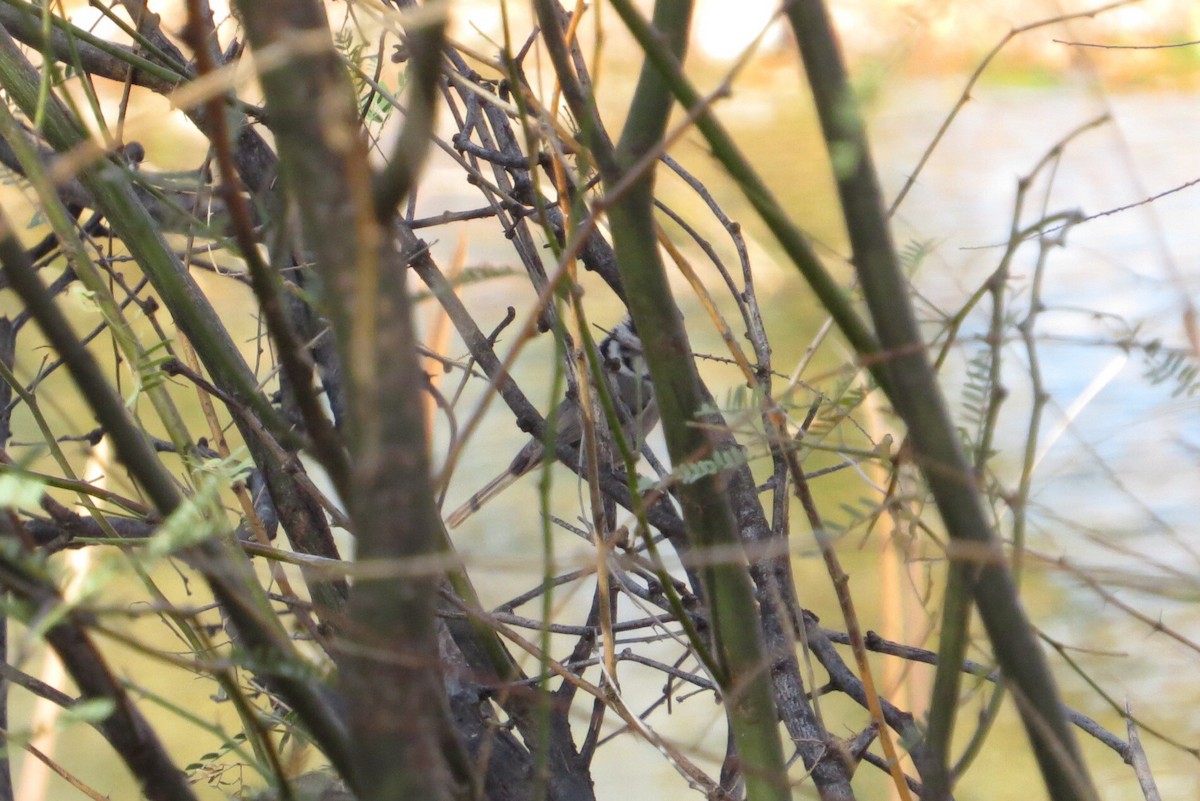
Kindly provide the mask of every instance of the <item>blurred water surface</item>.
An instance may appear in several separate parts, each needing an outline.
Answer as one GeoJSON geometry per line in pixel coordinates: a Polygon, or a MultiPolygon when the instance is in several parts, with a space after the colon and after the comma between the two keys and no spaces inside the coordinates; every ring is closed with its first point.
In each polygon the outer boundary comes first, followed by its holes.
{"type": "MultiPolygon", "coordinates": [[[[1159,339],[1165,347],[1188,348],[1184,311],[1197,295],[1200,189],[1185,188],[1154,203],[1086,221],[1070,229],[1047,262],[1035,332],[1044,390],[1048,397],[1031,500],[1029,547],[1097,573],[1118,597],[1194,641],[1200,638],[1196,457],[1200,436],[1196,399],[1176,393],[1179,382],[1151,380],[1155,359],[1137,346],[1159,339]]],[[[1069,132],[1106,114],[1111,119],[1068,144],[1051,178],[1035,183],[1021,221],[1026,226],[1042,215],[1074,210],[1088,217],[1128,205],[1200,178],[1200,152],[1194,145],[1200,95],[1181,89],[1105,90],[1084,75],[1037,87],[987,82],[977,88],[894,217],[898,248],[924,242],[930,251],[913,271],[930,337],[998,265],[1010,229],[1018,182],[1069,132]]],[[[1035,568],[1026,578],[1026,598],[1036,625],[1079,652],[1071,654],[1119,702],[1128,696],[1136,712],[1188,744],[1200,739],[1197,653],[1109,606],[1069,573],[1035,568]]],[[[832,250],[842,247],[830,182],[811,115],[794,71],[780,68],[740,81],[720,115],[802,225],[832,250]]],[[[723,182],[694,137],[674,149],[749,233],[779,369],[787,373],[822,319],[796,275],[772,262],[778,251],[736,190],[723,182]]],[[[891,80],[878,90],[870,105],[869,129],[886,195],[894,196],[965,87],[966,76],[891,80]]],[[[1018,724],[1006,715],[961,787],[961,798],[1034,799],[1043,793],[1018,724]]],[[[1009,488],[1015,487],[1033,397],[1024,345],[1014,338],[1004,348],[1003,384],[1009,392],[998,427],[996,473],[1009,488]]],[[[598,756],[597,789],[615,793],[636,773],[654,787],[674,786],[678,778],[652,754],[642,760],[616,742],[598,756]]],[[[963,418],[967,362],[983,348],[990,308],[986,303],[971,315],[943,373],[950,407],[963,418]]],[[[497,501],[512,524],[464,531],[463,542],[483,554],[510,553],[530,507],[532,487],[497,501]]],[[[1198,772],[1193,759],[1147,735],[1145,741],[1163,793],[1196,793],[1198,772]]],[[[717,757],[722,740],[703,726],[721,727],[714,710],[690,710],[685,703],[672,721],[657,718],[661,729],[717,757]]],[[[1138,791],[1131,772],[1112,753],[1082,738],[1106,798],[1133,797],[1138,791]]],[[[849,539],[847,556],[865,627],[878,628],[880,609],[872,592],[875,558],[849,539]]],[[[1124,736],[1124,725],[1061,659],[1052,658],[1071,703],[1124,736]]],[[[822,568],[809,558],[795,563],[807,602],[838,628],[822,568]]],[[[1014,309],[1024,314],[1038,250],[1032,241],[1021,248],[1010,266],[1014,309]]],[[[500,411],[481,455],[489,468],[501,469],[522,435],[504,435],[506,412],[500,411]]],[[[715,337],[704,338],[704,314],[679,291],[702,344],[719,351],[715,337]]],[[[716,387],[731,386],[737,378],[706,366],[716,387]]],[[[515,584],[507,571],[495,579],[497,599],[515,584]]],[[[821,486],[832,509],[842,488],[861,495],[863,490],[841,483],[837,492],[821,486]]],[[[700,214],[662,178],[665,196],[700,214]]],[[[631,680],[625,691],[652,700],[658,687],[639,690],[631,680]]]]}
{"type": "MultiPolygon", "coordinates": [[[[1049,257],[1036,331],[1047,405],[1033,496],[1031,548],[1097,571],[1119,598],[1195,642],[1200,639],[1197,494],[1200,439],[1196,400],[1149,376],[1156,360],[1137,347],[1159,338],[1167,347],[1188,347],[1184,310],[1196,299],[1200,250],[1200,189],[1184,189],[1148,205],[1080,223],[1049,257]]],[[[1050,182],[1039,183],[1026,205],[1026,225],[1040,212],[1077,210],[1088,216],[1140,201],[1200,177],[1200,93],[1175,85],[1109,87],[1093,72],[1079,69],[1033,85],[996,80],[979,85],[894,217],[899,248],[925,242],[929,251],[912,273],[930,336],[995,269],[1010,227],[1017,181],[1069,132],[1105,114],[1112,119],[1069,144],[1050,182]]],[[[1108,605],[1068,573],[1033,568],[1025,580],[1027,602],[1036,625],[1067,645],[1088,651],[1072,654],[1118,703],[1127,697],[1145,720],[1189,744],[1200,742],[1200,655],[1108,605]]],[[[784,45],[736,83],[717,111],[755,164],[842,276],[851,273],[836,257],[845,247],[822,145],[794,60],[784,45]]],[[[736,190],[724,183],[698,137],[689,135],[672,152],[704,181],[731,217],[744,224],[780,371],[789,372],[823,319],[796,273],[778,263],[775,245],[736,190]]],[[[967,76],[952,72],[935,77],[876,76],[869,85],[868,121],[876,162],[888,197],[894,196],[963,90],[967,76]]],[[[487,524],[467,524],[456,536],[488,602],[498,602],[539,581],[536,528],[530,521],[536,481],[531,478],[489,507],[487,524]]],[[[1007,713],[958,792],[959,799],[1030,799],[1044,796],[1019,725],[1007,713]]],[[[599,797],[684,797],[689,792],[657,752],[625,734],[598,751],[595,774],[599,797]]],[[[1032,395],[1023,345],[1006,343],[1004,384],[1010,392],[998,429],[996,473],[1011,488],[1018,471],[1032,395]]],[[[455,477],[450,506],[504,466],[524,437],[496,403],[455,477]]],[[[657,728],[704,765],[718,765],[725,745],[719,707],[694,699],[652,719],[657,728]]],[[[516,265],[509,244],[491,223],[479,221],[430,236],[435,254],[446,263],[462,239],[471,264],[516,265]]],[[[1164,798],[1200,796],[1200,770],[1190,756],[1143,735],[1164,798]]],[[[842,543],[865,628],[880,628],[876,551],[853,536],[842,543]]],[[[130,137],[146,142],[152,162],[171,166],[194,155],[197,138],[147,116],[132,119],[130,137]]],[[[418,202],[423,214],[477,205],[477,197],[456,170],[434,158],[418,202]]],[[[832,628],[841,627],[824,572],[797,528],[796,568],[803,599],[832,628]]],[[[983,345],[986,306],[971,316],[945,370],[947,397],[961,418],[967,364],[983,345]]],[[[463,291],[485,324],[499,320],[507,303],[524,310],[533,299],[522,281],[504,279],[463,291]]],[[[1115,755],[1084,738],[1089,761],[1106,799],[1139,797],[1131,772],[1115,755]]],[[[1051,657],[1071,703],[1124,736],[1124,725],[1061,659],[1051,657]]],[[[227,280],[204,281],[248,343],[255,332],[246,292],[227,280]]],[[[605,73],[607,111],[618,116],[632,86],[637,61],[610,56],[605,73]]],[[[661,693],[661,678],[623,665],[624,689],[632,709],[643,708],[661,693]]],[[[516,366],[515,376],[529,390],[545,377],[549,346],[539,340],[516,366]]],[[[862,481],[847,473],[816,486],[830,509],[864,494],[862,481]]],[[[78,727],[66,733],[62,751],[94,755],[86,772],[110,768],[108,755],[78,727]]],[[[1028,243],[1011,265],[1017,303],[1028,296],[1037,244],[1028,243]]],[[[705,217],[701,205],[674,180],[663,177],[662,196],[691,220],[705,217]]],[[[173,751],[186,763],[211,746],[190,729],[170,732],[173,751]]],[[[718,344],[693,301],[679,292],[701,350],[717,352],[718,344]]],[[[588,284],[594,322],[611,325],[620,313],[601,287],[588,284]]],[[[704,369],[718,398],[737,382],[732,372],[705,362],[704,369]]],[[[148,666],[125,655],[122,664],[140,682],[155,681],[148,666]]],[[[696,74],[712,83],[725,67],[699,58],[696,74]]],[[[189,704],[203,704],[209,688],[198,682],[182,689],[189,704]]],[[[834,344],[820,355],[818,373],[844,357],[834,344]]],[[[563,557],[587,559],[585,547],[563,540],[563,557]]],[[[882,797],[884,783],[868,778],[861,797],[882,797]]],[[[491,28],[484,3],[472,21],[485,31],[491,28]]],[[[65,408],[59,419],[91,420],[80,409],[65,408]]],[[[545,389],[530,394],[544,409],[551,402],[545,389]]],[[[866,6],[846,3],[838,13],[857,14],[866,6]]],[[[129,791],[114,777],[113,798],[129,791]]],[[[438,430],[434,453],[445,444],[446,431],[438,430]]],[[[846,710],[833,701],[832,720],[846,710]]]]}

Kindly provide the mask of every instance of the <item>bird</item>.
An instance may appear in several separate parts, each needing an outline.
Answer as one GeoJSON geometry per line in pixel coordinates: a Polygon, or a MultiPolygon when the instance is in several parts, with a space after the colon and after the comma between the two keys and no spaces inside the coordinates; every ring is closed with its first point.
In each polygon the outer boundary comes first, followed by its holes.
{"type": "MultiPolygon", "coordinates": [[[[642,344],[631,318],[626,317],[607,334],[598,346],[602,372],[605,376],[620,419],[624,438],[636,451],[658,422],[659,412],[648,370],[643,354],[642,344]]],[[[456,528],[483,505],[520,478],[541,464],[546,456],[542,438],[532,437],[518,452],[506,470],[493,479],[444,519],[448,528],[456,528]]],[[[577,401],[567,399],[561,402],[557,410],[557,440],[578,447],[582,442],[583,426],[577,401]]]]}

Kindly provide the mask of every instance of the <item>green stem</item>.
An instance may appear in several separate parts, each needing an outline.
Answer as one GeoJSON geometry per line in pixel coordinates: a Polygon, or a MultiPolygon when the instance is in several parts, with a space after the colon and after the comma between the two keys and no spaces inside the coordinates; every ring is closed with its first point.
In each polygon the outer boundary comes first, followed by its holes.
{"type": "MultiPolygon", "coordinates": [[[[1045,780],[1054,799],[1089,801],[1097,796],[1062,709],[1060,697],[1044,655],[1029,624],[996,537],[985,516],[975,474],[963,454],[914,317],[907,285],[896,256],[860,110],[855,99],[823,0],[795,0],[784,8],[799,45],[834,170],[857,274],[886,357],[884,389],[907,426],[917,462],[922,469],[953,545],[970,548],[968,553],[949,553],[951,559],[969,559],[976,581],[967,580],[1006,680],[1024,700],[1018,707],[1045,780]]],[[[935,776],[926,778],[928,798],[939,800],[949,794],[949,779],[944,761],[934,764],[935,776]]],[[[965,603],[955,602],[944,622],[952,638],[965,636],[968,615],[965,603]]]]}
{"type": "MultiPolygon", "coordinates": [[[[694,421],[702,420],[703,391],[657,246],[654,218],[654,155],[660,152],[672,104],[671,88],[649,61],[656,52],[677,62],[684,57],[693,4],[682,0],[656,3],[654,12],[655,42],[643,44],[648,60],[641,71],[624,130],[614,150],[604,136],[587,95],[581,97],[577,81],[565,56],[565,44],[553,2],[537,0],[535,6],[564,95],[577,119],[594,121],[583,129],[609,194],[608,214],[621,277],[649,367],[672,461],[677,465],[713,452],[718,446],[713,437],[694,421]]],[[[701,558],[700,574],[709,610],[714,662],[710,667],[720,687],[750,800],[790,798],[766,654],[745,557],[718,560],[701,558]]],[[[710,476],[678,488],[691,548],[702,557],[709,552],[740,554],[740,541],[729,498],[718,477],[710,476]]]]}
{"type": "Polygon", "coordinates": [[[710,110],[706,107],[708,102],[688,81],[677,58],[661,45],[656,34],[629,0],[611,0],[611,4],[638,42],[650,63],[657,69],[673,95],[689,113],[696,113],[696,126],[711,148],[715,159],[719,162],[772,232],[785,252],[805,277],[821,302],[879,383],[885,387],[888,379],[879,368],[881,352],[874,335],[852,306],[846,292],[820,262],[804,236],[710,110]]]}
{"type": "MultiPolygon", "coordinates": [[[[50,15],[49,23],[53,30],[46,30],[40,25],[41,9],[22,0],[0,0],[9,10],[0,9],[0,20],[13,34],[24,41],[37,43],[54,54],[56,59],[66,61],[71,57],[67,37],[73,38],[86,48],[95,48],[96,58],[88,57],[89,68],[100,67],[99,74],[114,80],[124,80],[131,71],[156,79],[160,84],[150,87],[168,92],[187,78],[183,73],[138,55],[127,48],[90,33],[55,15],[50,15]],[[99,54],[112,58],[108,68],[104,70],[99,54]]],[[[165,55],[160,53],[149,43],[142,40],[141,44],[170,64],[165,55]]]]}

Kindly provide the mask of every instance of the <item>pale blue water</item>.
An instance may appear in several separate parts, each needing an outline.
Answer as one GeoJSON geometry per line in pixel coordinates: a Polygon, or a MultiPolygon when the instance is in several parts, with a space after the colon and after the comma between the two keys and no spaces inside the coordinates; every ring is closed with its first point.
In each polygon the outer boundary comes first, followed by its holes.
{"type": "MultiPolygon", "coordinates": [[[[1030,517],[1030,546],[1055,557],[1064,554],[1081,567],[1114,569],[1130,581],[1149,576],[1150,593],[1109,585],[1125,601],[1200,641],[1200,618],[1194,604],[1178,600],[1179,586],[1196,596],[1200,531],[1195,511],[1200,474],[1200,398],[1172,397],[1172,383],[1155,384],[1147,378],[1147,357],[1136,349],[1127,354],[1115,344],[1127,337],[1185,347],[1182,308],[1196,296],[1200,255],[1200,188],[1181,191],[1146,207],[1082,223],[1050,257],[1037,327],[1038,353],[1049,403],[1044,415],[1030,517]],[[1108,378],[1067,424],[1066,411],[1105,374],[1108,378]]],[[[1097,93],[1082,82],[1047,88],[978,87],[896,217],[897,245],[930,240],[937,246],[915,275],[915,283],[928,303],[948,314],[995,268],[1008,228],[1017,182],[1064,134],[1108,110],[1115,121],[1085,134],[1069,147],[1054,177],[1047,210],[1094,214],[1142,199],[1200,176],[1200,150],[1193,141],[1200,124],[1200,97],[1171,92],[1097,93]]],[[[1049,572],[1051,582],[1030,581],[1027,599],[1037,625],[1070,645],[1094,645],[1130,655],[1082,659],[1111,693],[1129,695],[1141,712],[1187,741],[1200,740],[1200,724],[1179,711],[1198,701],[1193,680],[1200,658],[1106,604],[1069,575],[1049,572]],[[1164,692],[1181,701],[1177,706],[1157,703],[1164,692]]],[[[796,211],[807,222],[831,209],[823,187],[805,183],[812,173],[813,121],[778,99],[781,85],[799,86],[793,76],[739,88],[723,113],[761,169],[778,166],[767,178],[789,204],[815,195],[818,208],[796,211]]],[[[959,78],[888,85],[869,121],[875,156],[889,196],[897,190],[966,82],[959,78]]],[[[1010,392],[998,430],[994,468],[1006,488],[1014,487],[1028,424],[1030,393],[1024,348],[1017,340],[1007,345],[1004,383],[1010,392]]],[[[515,488],[498,503],[487,529],[468,524],[456,535],[462,547],[476,554],[534,553],[516,521],[527,518],[531,489],[515,488]]],[[[460,496],[501,468],[523,440],[497,403],[468,461],[479,472],[455,487],[460,496]]],[[[968,321],[966,342],[946,365],[947,393],[956,415],[963,413],[961,388],[966,361],[978,349],[991,307],[985,302],[968,321]]],[[[764,298],[781,333],[805,304],[794,273],[785,270],[764,298]]],[[[979,783],[1028,755],[1018,727],[1010,724],[986,750],[979,783]]],[[[1152,740],[1147,745],[1163,788],[1194,789],[1193,772],[1172,750],[1152,740]]],[[[654,756],[648,761],[633,747],[600,755],[673,788],[678,780],[654,756]]],[[[1037,247],[1030,242],[1012,264],[1013,309],[1023,315],[1037,247]]],[[[481,226],[472,226],[472,262],[505,261],[507,244],[481,226]]],[[[1089,752],[1104,785],[1133,789],[1131,773],[1110,754],[1089,752]]],[[[1054,658],[1072,704],[1096,716],[1105,706],[1054,658]]],[[[666,731],[711,733],[720,722],[700,710],[701,725],[677,709],[677,719],[657,721],[666,731]]],[[[732,188],[709,183],[728,212],[753,231],[754,219],[732,188]]],[[[1026,799],[1039,786],[1030,764],[1021,781],[989,797],[1026,799]]],[[[784,371],[807,343],[779,338],[776,367],[784,371]]],[[[773,243],[762,235],[752,246],[756,268],[769,272],[773,243]]],[[[704,170],[706,155],[691,139],[677,148],[693,169],[704,170]]],[[[533,355],[516,366],[523,383],[544,367],[533,355]]],[[[514,281],[503,298],[523,309],[529,300],[514,281]]],[[[1026,224],[1043,201],[1044,192],[1034,192],[1027,203],[1026,224]]],[[[697,332],[705,331],[704,314],[692,306],[687,313],[697,332]]],[[[427,196],[433,211],[452,206],[453,200],[427,196]]],[[[500,285],[468,290],[474,303],[500,285]]],[[[499,571],[493,583],[511,586],[512,571],[499,571]]],[[[855,579],[868,587],[870,566],[861,565],[855,579]]],[[[604,290],[593,290],[588,302],[604,304],[604,290]]],[[[1105,722],[1123,735],[1123,724],[1110,717],[1105,722]]],[[[434,246],[449,252],[456,243],[445,240],[434,246]]]]}
{"type": "MultiPolygon", "coordinates": [[[[1029,537],[1031,547],[1091,570],[1114,596],[1194,642],[1200,641],[1200,491],[1200,395],[1173,394],[1180,382],[1151,378],[1151,368],[1164,359],[1117,346],[1125,338],[1190,349],[1183,310],[1200,299],[1200,190],[1192,186],[1144,206],[1079,224],[1050,256],[1041,294],[1046,308],[1037,321],[1038,353],[1048,403],[1039,439],[1045,452],[1035,473],[1029,537]],[[1090,398],[1068,422],[1065,413],[1086,393],[1090,398]]],[[[978,87],[897,215],[898,242],[933,239],[939,246],[916,275],[915,284],[938,308],[950,312],[997,266],[1001,249],[972,249],[1006,240],[1018,180],[1068,131],[1107,112],[1113,120],[1069,144],[1047,196],[1045,172],[1026,202],[1024,225],[1035,219],[1044,202],[1049,213],[1076,209],[1088,216],[1136,202],[1200,177],[1200,96],[1174,91],[1101,92],[1084,80],[1049,88],[978,87]]],[[[1136,713],[1190,745],[1200,740],[1195,710],[1199,654],[1117,609],[1069,573],[1048,572],[1059,598],[1047,603],[1036,588],[1028,598],[1037,626],[1078,650],[1072,654],[1119,704],[1129,698],[1136,713]]],[[[876,157],[891,197],[965,86],[965,79],[913,82],[891,87],[870,121],[876,157]]],[[[1004,384],[1010,391],[997,437],[997,474],[1012,489],[1026,435],[1031,397],[1024,346],[1014,341],[1007,346],[1004,384]]],[[[1143,732],[1143,741],[1164,797],[1193,797],[1198,788],[1195,761],[1143,732]]],[[[1124,726],[1059,657],[1050,658],[1071,704],[1103,720],[1123,738],[1124,726]]],[[[1110,753],[1096,752],[1088,759],[1106,797],[1141,797],[1129,771],[1110,753]]],[[[1030,242],[1013,261],[1014,310],[1024,315],[1038,247],[1030,242]]],[[[983,345],[976,342],[959,351],[947,374],[950,401],[959,415],[964,362],[983,345]]],[[[967,327],[977,335],[986,330],[990,306],[986,300],[967,327]]]]}
{"type": "MultiPolygon", "coordinates": [[[[1038,469],[1037,502],[1087,525],[1144,539],[1172,527],[1180,538],[1200,548],[1195,513],[1196,446],[1200,443],[1200,398],[1172,397],[1177,382],[1154,383],[1148,375],[1155,361],[1134,349],[1120,370],[1114,370],[1125,354],[1115,343],[1128,337],[1187,348],[1183,309],[1197,298],[1200,255],[1200,187],[1191,187],[1144,206],[1079,224],[1050,256],[1042,293],[1045,309],[1037,323],[1043,382],[1051,400],[1044,419],[1042,440],[1065,421],[1064,412],[1108,368],[1115,371],[1046,454],[1038,469]]],[[[897,215],[898,241],[935,239],[939,248],[918,271],[915,284],[943,310],[951,310],[998,264],[1001,248],[976,249],[1006,240],[1018,181],[1068,131],[1107,112],[1113,120],[1078,137],[1067,147],[1045,204],[1048,213],[1076,210],[1087,216],[1126,205],[1200,177],[1200,150],[1194,146],[1200,108],[1194,96],[1172,92],[1100,93],[1083,82],[1047,89],[977,88],[897,215]]],[[[880,106],[871,124],[878,162],[893,195],[962,89],[963,81],[928,81],[899,88],[880,106]]],[[[1007,350],[1013,369],[1006,372],[1005,385],[1012,391],[1000,444],[1007,454],[1024,439],[1029,396],[1023,345],[1014,341],[1007,350]]],[[[1013,261],[1014,310],[1023,315],[1038,247],[1029,242],[1013,261]]],[[[1032,223],[1047,196],[1045,171],[1027,198],[1023,224],[1032,223]]],[[[983,332],[991,305],[985,302],[973,319],[972,331],[983,332]]],[[[1154,548],[1176,547],[1155,539],[1154,548]]]]}

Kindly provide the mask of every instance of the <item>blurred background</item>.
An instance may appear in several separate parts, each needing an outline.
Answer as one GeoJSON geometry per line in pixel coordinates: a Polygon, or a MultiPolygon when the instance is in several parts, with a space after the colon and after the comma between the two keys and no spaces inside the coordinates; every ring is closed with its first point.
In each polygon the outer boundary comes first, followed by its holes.
{"type": "MultiPolygon", "coordinates": [[[[1062,650],[1050,658],[1070,704],[1124,737],[1125,724],[1113,707],[1128,705],[1143,723],[1142,738],[1164,798],[1200,798],[1200,426],[1194,313],[1200,270],[1200,128],[1200,6],[1186,0],[1097,3],[1042,0],[830,3],[864,107],[876,164],[890,201],[925,162],[894,213],[896,246],[906,256],[929,337],[933,342],[999,266],[1013,231],[1058,214],[1061,243],[1043,255],[1032,239],[1016,250],[1009,264],[1013,325],[1034,308],[1037,365],[1018,336],[1004,342],[1004,401],[991,465],[999,484],[1012,486],[1026,467],[1029,419],[1040,391],[1045,404],[1035,451],[1023,588],[1033,622],[1062,650]],[[1019,184],[1050,153],[1053,163],[1033,179],[1014,223],[1019,184]],[[958,111],[932,151],[939,129],[958,111]]],[[[777,2],[708,0],[698,4],[690,66],[702,92],[716,88],[745,56],[716,112],[827,258],[851,284],[831,174],[790,35],[772,20],[777,2]]],[[[813,484],[832,521],[845,529],[839,541],[864,626],[910,644],[936,648],[935,565],[920,548],[856,529],[857,509],[879,499],[869,475],[845,469],[813,484]]],[[[790,375],[825,321],[798,275],[777,260],[774,243],[735,189],[723,184],[699,137],[687,135],[671,150],[744,228],[779,372],[790,375]]],[[[498,603],[539,581],[536,533],[528,523],[534,480],[498,499],[486,526],[468,524],[455,536],[489,603],[498,603]]],[[[1008,710],[956,794],[959,799],[1034,799],[1045,795],[1016,717],[1008,710]]],[[[640,66],[616,16],[597,2],[582,31],[610,128],[615,130],[640,66]]],[[[597,755],[597,795],[646,797],[687,792],[674,771],[652,750],[616,740],[597,755]]],[[[195,170],[206,149],[200,136],[156,97],[130,112],[125,135],[146,145],[148,167],[195,170]]],[[[497,404],[469,448],[446,501],[450,509],[503,467],[525,439],[497,404]]],[[[966,430],[972,425],[972,366],[987,348],[991,308],[983,303],[965,315],[942,370],[946,395],[966,430]]],[[[501,231],[488,221],[445,226],[429,238],[439,260],[520,270],[501,231]]],[[[725,744],[720,708],[700,700],[655,718],[656,727],[704,765],[719,761],[725,744]]],[[[57,746],[92,783],[117,799],[135,792],[85,726],[69,726],[57,746]]],[[[506,38],[502,2],[454,3],[454,39],[489,58],[506,38]]],[[[793,536],[800,600],[831,628],[841,628],[827,574],[799,526],[793,536]]],[[[435,153],[415,202],[420,215],[468,207],[478,201],[459,169],[435,153]]],[[[463,289],[482,323],[533,303],[527,281],[497,278],[463,289]]],[[[1140,792],[1128,766],[1085,735],[1085,753],[1105,799],[1136,798],[1140,792]]],[[[210,276],[203,283],[250,341],[257,331],[250,296],[242,286],[210,276]]],[[[879,669],[918,717],[927,697],[928,670],[878,658],[879,669]]],[[[660,196],[717,241],[721,230],[692,193],[664,172],[660,196]]],[[[534,391],[552,345],[537,341],[516,365],[515,376],[545,409],[549,390],[534,391]]],[[[719,339],[690,295],[679,293],[697,352],[719,353],[719,339]]],[[[182,764],[211,750],[212,736],[179,724],[170,737],[182,764]]],[[[846,362],[846,351],[826,339],[805,376],[818,385],[846,362]]],[[[588,286],[592,320],[604,326],[619,320],[618,303],[598,284],[588,286]]],[[[210,685],[179,686],[167,678],[160,691],[184,707],[209,704],[210,685]]],[[[332,19],[370,28],[370,7],[336,2],[328,7],[332,19]]],[[[735,372],[706,361],[703,370],[718,399],[737,385],[735,372]]],[[[508,29],[521,42],[532,28],[524,4],[509,4],[508,29]]],[[[141,685],[154,686],[153,667],[131,652],[120,660],[141,685]]],[[[53,776],[40,792],[31,784],[20,800],[75,797],[53,776]]],[[[63,427],[90,428],[90,421],[68,404],[50,411],[63,427]]],[[[77,24],[114,36],[91,8],[68,10],[77,24]]],[[[163,18],[183,20],[181,3],[150,4],[163,18]]],[[[12,721],[28,719],[28,700],[15,693],[12,721]]],[[[961,717],[964,740],[987,693],[961,717]]],[[[214,2],[223,35],[232,35],[235,22],[214,2]]],[[[397,89],[400,68],[387,63],[382,82],[397,89]]],[[[445,450],[446,430],[435,431],[434,459],[445,450]]],[[[17,439],[30,439],[28,418],[17,418],[17,439]]],[[[632,707],[639,708],[637,681],[627,682],[632,707]]],[[[563,560],[580,557],[584,546],[567,545],[563,560]]],[[[27,670],[39,663],[37,653],[20,653],[27,670]]],[[[203,791],[218,799],[226,793],[216,781],[203,791]]],[[[997,526],[1009,533],[1004,509],[996,507],[997,526]]],[[[104,100],[118,103],[120,87],[107,87],[104,100]]],[[[643,688],[646,705],[661,692],[654,686],[643,688]]],[[[11,186],[4,204],[16,218],[11,186]]],[[[987,663],[985,647],[970,656],[987,663]]]]}

